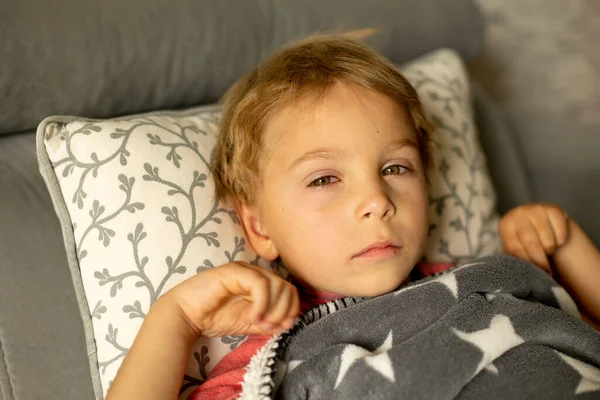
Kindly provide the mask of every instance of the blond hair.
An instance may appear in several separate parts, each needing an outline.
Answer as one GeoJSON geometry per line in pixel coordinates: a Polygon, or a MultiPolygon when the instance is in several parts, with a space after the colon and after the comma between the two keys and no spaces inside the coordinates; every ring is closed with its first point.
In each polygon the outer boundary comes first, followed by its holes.
{"type": "Polygon", "coordinates": [[[337,82],[348,85],[357,85],[382,94],[396,101],[407,110],[415,128],[417,142],[423,165],[427,169],[430,157],[429,144],[430,125],[416,91],[391,62],[359,41],[362,31],[357,34],[327,35],[314,36],[284,47],[233,85],[224,96],[224,112],[214,157],[214,179],[217,199],[252,205],[256,202],[256,190],[260,185],[262,162],[264,154],[263,133],[270,118],[276,113],[297,101],[308,98],[317,101],[337,82]]]}

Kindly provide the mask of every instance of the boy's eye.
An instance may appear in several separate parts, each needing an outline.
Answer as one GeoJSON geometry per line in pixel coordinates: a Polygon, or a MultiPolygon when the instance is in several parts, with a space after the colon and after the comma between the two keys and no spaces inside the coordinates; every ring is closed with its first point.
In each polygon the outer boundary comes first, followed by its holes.
{"type": "Polygon", "coordinates": [[[382,174],[383,176],[390,175],[399,175],[409,171],[409,169],[408,168],[401,165],[392,165],[383,169],[382,174]]]}
{"type": "Polygon", "coordinates": [[[336,181],[336,178],[332,176],[323,176],[316,179],[309,184],[309,186],[313,186],[318,187],[326,186],[336,181]]]}

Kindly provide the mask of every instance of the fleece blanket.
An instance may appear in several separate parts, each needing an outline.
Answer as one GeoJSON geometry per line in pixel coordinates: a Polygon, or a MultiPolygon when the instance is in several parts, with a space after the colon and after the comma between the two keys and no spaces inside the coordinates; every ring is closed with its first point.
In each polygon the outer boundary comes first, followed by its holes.
{"type": "Polygon", "coordinates": [[[545,399],[600,398],[600,334],[580,319],[576,305],[564,289],[542,270],[526,262],[507,256],[491,256],[457,267],[438,276],[416,282],[391,293],[373,298],[344,298],[315,307],[304,314],[292,329],[271,339],[253,358],[244,377],[241,399],[545,399]]]}

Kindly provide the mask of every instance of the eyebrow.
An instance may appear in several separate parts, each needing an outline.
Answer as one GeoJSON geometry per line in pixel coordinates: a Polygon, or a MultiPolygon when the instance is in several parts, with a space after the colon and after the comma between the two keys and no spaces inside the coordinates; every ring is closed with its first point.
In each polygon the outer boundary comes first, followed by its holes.
{"type": "Polygon", "coordinates": [[[322,159],[329,160],[334,159],[337,155],[339,153],[330,148],[319,148],[307,152],[302,155],[296,159],[292,162],[289,168],[290,170],[305,162],[317,159],[322,159]]]}
{"type": "Polygon", "coordinates": [[[401,149],[405,147],[409,147],[418,150],[419,147],[417,142],[413,139],[409,138],[402,138],[404,139],[399,139],[391,142],[387,147],[388,151],[396,151],[401,149]]]}
{"type": "MultiPolygon", "coordinates": [[[[335,158],[339,154],[336,150],[329,148],[319,148],[312,150],[305,153],[293,161],[288,169],[290,170],[305,162],[319,159],[330,160],[335,158]]],[[[405,147],[409,147],[418,150],[418,145],[415,140],[408,138],[403,138],[391,142],[386,146],[386,150],[389,152],[397,151],[405,147]]]]}

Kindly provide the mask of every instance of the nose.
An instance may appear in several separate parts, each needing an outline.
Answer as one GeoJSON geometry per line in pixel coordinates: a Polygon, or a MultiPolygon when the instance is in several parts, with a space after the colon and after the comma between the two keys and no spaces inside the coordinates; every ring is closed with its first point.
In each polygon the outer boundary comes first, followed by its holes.
{"type": "Polygon", "coordinates": [[[366,219],[377,219],[388,220],[395,215],[396,209],[394,204],[385,190],[384,183],[377,185],[371,185],[367,188],[363,188],[357,210],[357,218],[361,220],[366,219]]]}

